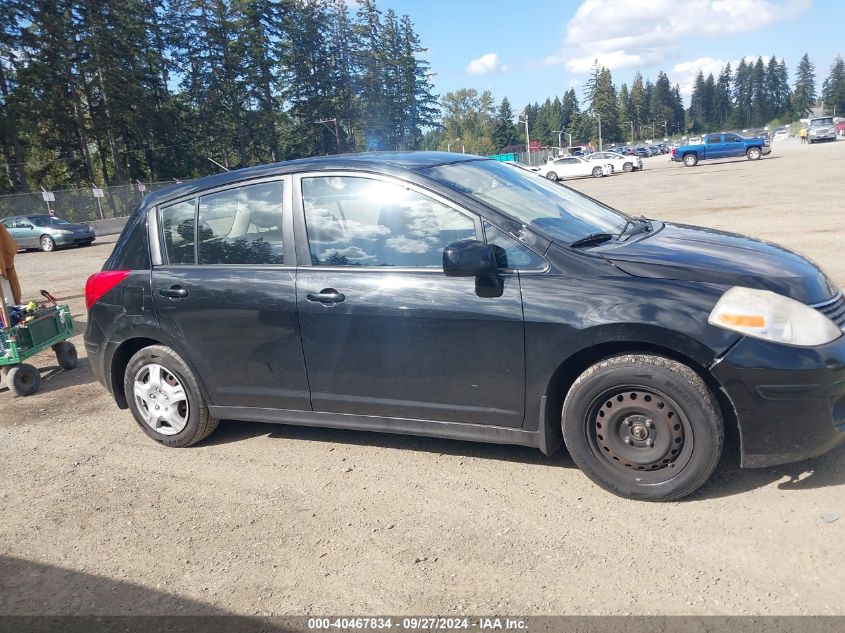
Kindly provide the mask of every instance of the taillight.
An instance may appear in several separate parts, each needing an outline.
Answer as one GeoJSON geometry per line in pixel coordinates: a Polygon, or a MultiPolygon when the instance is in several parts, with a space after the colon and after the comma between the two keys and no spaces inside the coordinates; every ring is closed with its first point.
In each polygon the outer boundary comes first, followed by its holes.
{"type": "Polygon", "coordinates": [[[125,270],[110,270],[96,273],[90,276],[86,283],[85,292],[86,308],[89,309],[102,297],[125,279],[129,275],[131,271],[125,270]]]}
{"type": "Polygon", "coordinates": [[[671,150],[671,154],[673,158],[674,157],[676,153],[676,149],[674,146],[671,150]]]}

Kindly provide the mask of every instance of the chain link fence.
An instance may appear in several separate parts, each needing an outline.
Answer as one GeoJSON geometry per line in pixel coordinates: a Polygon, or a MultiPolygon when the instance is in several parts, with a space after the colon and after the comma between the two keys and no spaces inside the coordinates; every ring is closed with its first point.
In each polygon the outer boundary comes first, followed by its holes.
{"type": "MultiPolygon", "coordinates": [[[[102,187],[103,198],[96,198],[90,188],[61,190],[53,191],[55,201],[49,203],[49,207],[57,217],[73,222],[87,222],[96,220],[123,217],[129,215],[143,198],[148,193],[173,185],[173,181],[151,183],[144,183],[145,192],[138,184],[102,187]]],[[[0,199],[0,217],[48,213],[48,204],[39,192],[3,195],[0,199]]]]}

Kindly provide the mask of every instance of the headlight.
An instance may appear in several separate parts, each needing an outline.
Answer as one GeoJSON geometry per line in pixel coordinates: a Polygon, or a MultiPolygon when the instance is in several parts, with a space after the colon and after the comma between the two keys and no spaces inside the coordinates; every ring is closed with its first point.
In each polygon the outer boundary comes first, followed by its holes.
{"type": "Polygon", "coordinates": [[[53,232],[54,234],[63,235],[69,235],[73,233],[73,231],[61,229],[54,229],[53,232]]]}
{"type": "Polygon", "coordinates": [[[772,292],[741,287],[733,287],[721,297],[712,311],[708,320],[710,324],[753,337],[780,343],[799,346],[812,346],[826,344],[842,336],[843,332],[829,319],[819,311],[800,302],[772,292]]]}

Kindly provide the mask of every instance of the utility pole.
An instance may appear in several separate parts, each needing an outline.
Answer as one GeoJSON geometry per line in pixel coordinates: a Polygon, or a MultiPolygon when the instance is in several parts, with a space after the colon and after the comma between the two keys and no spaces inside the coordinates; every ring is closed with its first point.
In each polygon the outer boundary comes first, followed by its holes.
{"type": "Polygon", "coordinates": [[[222,169],[226,172],[228,172],[231,170],[226,167],[218,162],[209,157],[206,157],[209,161],[222,169]]]}
{"type": "Polygon", "coordinates": [[[656,134],[655,126],[655,122],[653,120],[652,125],[652,129],[653,127],[652,134],[652,143],[656,134]]]}
{"type": "Polygon", "coordinates": [[[53,198],[55,197],[42,186],[41,187],[43,200],[46,202],[48,210],[48,215],[53,216],[54,214],[50,204],[50,199],[53,198]]]}
{"type": "Polygon", "coordinates": [[[451,144],[455,141],[448,141],[447,144],[447,152],[451,152],[451,144]]]}
{"type": "Polygon", "coordinates": [[[664,136],[668,136],[667,123],[669,122],[666,120],[665,119],[663,123],[664,131],[664,136]]]}
{"type": "Polygon", "coordinates": [[[527,108],[519,115],[523,120],[525,125],[526,143],[526,157],[527,155],[529,166],[531,162],[530,155],[530,143],[529,128],[527,114],[527,108]]]}
{"type": "Polygon", "coordinates": [[[338,127],[338,123],[336,118],[332,118],[328,119],[314,120],[314,124],[322,124],[326,126],[329,130],[335,136],[336,142],[336,149],[339,153],[340,147],[339,132],[338,127]],[[332,122],[334,125],[334,130],[327,124],[332,122]]]}
{"type": "Polygon", "coordinates": [[[560,150],[561,146],[562,140],[561,141],[563,130],[553,130],[552,133],[557,133],[558,135],[558,147],[560,150]]]}

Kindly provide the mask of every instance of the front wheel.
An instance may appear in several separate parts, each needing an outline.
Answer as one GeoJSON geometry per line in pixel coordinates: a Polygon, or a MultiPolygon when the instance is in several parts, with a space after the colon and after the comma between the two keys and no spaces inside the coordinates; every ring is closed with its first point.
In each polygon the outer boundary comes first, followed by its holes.
{"type": "Polygon", "coordinates": [[[52,252],[55,248],[55,242],[51,236],[47,235],[43,235],[40,239],[39,243],[41,251],[46,252],[52,252]]]}
{"type": "Polygon", "coordinates": [[[747,152],[747,158],[750,160],[756,160],[760,158],[762,154],[760,148],[750,148],[747,152]]]}
{"type": "Polygon", "coordinates": [[[592,176],[598,178],[603,176],[603,171],[601,167],[594,167],[592,171],[592,176]]]}
{"type": "Polygon", "coordinates": [[[683,157],[683,162],[685,166],[690,167],[697,165],[698,159],[696,154],[691,153],[687,154],[683,157]]]}
{"type": "Polygon", "coordinates": [[[129,407],[139,426],[154,440],[168,447],[186,447],[202,441],[215,430],[219,421],[211,416],[195,375],[179,355],[168,347],[156,345],[141,349],[130,360],[124,373],[124,388],[129,407]]]}
{"type": "Polygon", "coordinates": [[[546,174],[546,178],[554,182],[558,181],[559,178],[555,171],[551,171],[546,174]]]}
{"type": "Polygon", "coordinates": [[[24,363],[12,366],[6,373],[6,378],[7,386],[14,395],[22,397],[31,395],[38,391],[41,383],[40,371],[30,364],[24,363]]]}
{"type": "Polygon", "coordinates": [[[611,357],[595,364],[577,378],[565,398],[562,413],[562,428],[566,446],[574,461],[589,478],[604,489],[626,498],[655,501],[667,501],[679,499],[695,491],[710,477],[721,455],[724,435],[724,424],[714,396],[702,379],[688,366],[661,356],[638,354],[611,357]]]}

